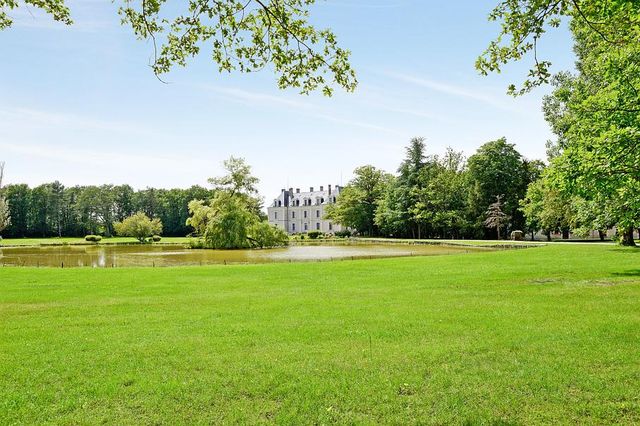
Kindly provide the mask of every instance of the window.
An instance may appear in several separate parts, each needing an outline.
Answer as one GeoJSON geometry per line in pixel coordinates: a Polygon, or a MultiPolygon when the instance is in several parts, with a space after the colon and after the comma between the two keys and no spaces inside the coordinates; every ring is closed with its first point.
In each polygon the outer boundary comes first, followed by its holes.
{"type": "Polygon", "coordinates": [[[307,218],[307,211],[306,210],[302,213],[304,214],[304,218],[307,218]]]}
{"type": "Polygon", "coordinates": [[[320,222],[316,223],[316,230],[320,230],[320,223],[318,223],[320,222]]]}
{"type": "Polygon", "coordinates": [[[274,219],[277,220],[278,218],[278,212],[274,212],[274,219]]]}
{"type": "Polygon", "coordinates": [[[324,198],[321,198],[320,202],[323,203],[325,202],[324,198]]]}
{"type": "Polygon", "coordinates": [[[282,201],[278,201],[278,207],[281,207],[282,203],[282,201]]]}
{"type": "Polygon", "coordinates": [[[295,223],[293,223],[291,227],[291,230],[294,231],[295,231],[295,223]]]}
{"type": "Polygon", "coordinates": [[[306,222],[304,225],[304,229],[305,231],[308,230],[308,225],[306,222]]]}
{"type": "Polygon", "coordinates": [[[295,219],[295,211],[292,211],[292,219],[295,219]]]}
{"type": "Polygon", "coordinates": [[[328,228],[331,232],[332,228],[332,223],[329,223],[328,226],[328,228]]]}
{"type": "Polygon", "coordinates": [[[318,210],[316,210],[316,218],[319,218],[320,216],[320,211],[318,210]]]}

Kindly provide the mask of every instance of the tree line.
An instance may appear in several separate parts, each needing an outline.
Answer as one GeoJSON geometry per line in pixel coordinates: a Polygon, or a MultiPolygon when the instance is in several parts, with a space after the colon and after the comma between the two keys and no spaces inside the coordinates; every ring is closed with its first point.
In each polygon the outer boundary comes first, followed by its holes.
{"type": "Polygon", "coordinates": [[[336,203],[328,208],[328,218],[354,229],[363,235],[414,238],[494,238],[499,234],[504,235],[513,230],[527,230],[527,224],[519,202],[524,198],[529,184],[539,178],[545,165],[540,160],[528,161],[504,138],[489,142],[481,146],[474,155],[466,159],[462,153],[449,148],[442,155],[428,154],[425,138],[413,138],[406,150],[406,155],[395,175],[383,171],[369,165],[357,168],[354,172],[355,177],[342,191],[336,203]],[[491,205],[499,210],[499,220],[489,221],[498,225],[489,227],[486,223],[491,213],[491,205]]]}
{"type": "Polygon", "coordinates": [[[194,231],[193,227],[186,224],[189,214],[188,203],[195,199],[208,199],[214,196],[214,191],[200,186],[193,186],[187,189],[167,189],[147,188],[143,190],[135,190],[128,185],[77,186],[67,187],[57,181],[30,188],[27,184],[9,184],[1,188],[0,198],[7,203],[10,217],[9,224],[1,234],[5,237],[78,237],[96,233],[108,237],[114,235],[114,224],[122,221],[137,212],[141,212],[152,218],[158,218],[163,226],[163,236],[184,236],[194,231]]]}
{"type": "Polygon", "coordinates": [[[640,232],[640,38],[640,2],[627,0],[537,1],[502,0],[493,11],[489,19],[501,22],[501,32],[478,59],[476,66],[481,73],[498,72],[504,64],[523,59],[527,53],[533,53],[534,65],[521,87],[509,86],[509,93],[520,96],[538,85],[550,83],[555,89],[543,101],[543,111],[556,139],[547,142],[547,167],[540,161],[527,162],[505,141],[486,144],[465,163],[451,151],[442,158],[425,156],[423,144],[414,140],[396,176],[388,175],[369,166],[356,170],[356,177],[344,192],[344,198],[330,212],[333,218],[370,235],[470,237],[506,235],[509,230],[560,232],[566,237],[571,233],[584,236],[597,230],[603,239],[606,230],[616,228],[615,238],[623,245],[635,246],[634,231],[640,232]],[[576,72],[550,73],[550,62],[538,56],[536,41],[550,28],[560,26],[561,18],[567,16],[574,41],[576,72]],[[457,158],[457,168],[451,166],[451,158],[457,158]]]}

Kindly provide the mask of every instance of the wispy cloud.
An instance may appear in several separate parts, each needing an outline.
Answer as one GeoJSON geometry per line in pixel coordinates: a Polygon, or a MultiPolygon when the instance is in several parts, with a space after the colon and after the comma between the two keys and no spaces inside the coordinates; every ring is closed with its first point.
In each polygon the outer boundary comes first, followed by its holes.
{"type": "Polygon", "coordinates": [[[230,88],[208,85],[204,85],[200,87],[228,100],[244,104],[249,106],[263,108],[271,108],[278,107],[286,109],[305,116],[361,128],[383,132],[401,136],[402,133],[394,129],[377,124],[351,118],[345,115],[337,115],[330,111],[311,102],[307,102],[289,98],[267,94],[260,92],[234,88],[230,88]]]}
{"type": "Polygon", "coordinates": [[[0,106],[0,123],[5,122],[3,128],[12,128],[16,129],[21,127],[32,128],[37,126],[49,129],[60,128],[70,130],[88,130],[143,135],[152,137],[160,135],[155,130],[133,123],[119,121],[98,119],[91,117],[82,116],[70,113],[48,111],[22,107],[4,107],[0,106]]]}
{"type": "Polygon", "coordinates": [[[500,109],[510,109],[506,103],[491,95],[479,90],[451,84],[423,77],[419,77],[400,73],[390,72],[386,72],[383,74],[400,81],[422,87],[448,95],[472,100],[484,103],[500,109]]]}
{"type": "Polygon", "coordinates": [[[198,167],[205,168],[210,166],[210,162],[191,158],[181,158],[174,155],[170,157],[124,152],[120,149],[118,152],[89,149],[66,148],[58,146],[51,146],[50,144],[16,143],[0,142],[0,151],[26,156],[30,158],[40,158],[68,163],[85,165],[90,164],[94,167],[103,167],[112,168],[115,163],[120,171],[129,168],[134,171],[139,168],[141,164],[153,164],[154,168],[171,170],[175,172],[189,172],[198,167]]]}
{"type": "Polygon", "coordinates": [[[13,27],[32,29],[58,31],[69,31],[87,33],[103,32],[116,26],[119,21],[115,15],[112,19],[96,19],[104,9],[112,10],[113,8],[109,6],[105,7],[105,2],[98,0],[66,0],[65,2],[71,11],[71,17],[73,21],[72,25],[67,25],[54,19],[52,15],[47,13],[41,8],[26,4],[22,1],[18,3],[18,7],[6,11],[7,15],[13,20],[13,27]]]}
{"type": "Polygon", "coordinates": [[[351,1],[347,0],[333,0],[330,2],[322,2],[318,3],[319,6],[336,7],[334,6],[343,7],[351,7],[361,9],[384,9],[397,8],[403,6],[408,2],[405,0],[383,0],[363,2],[362,0],[355,0],[351,1]]]}
{"type": "Polygon", "coordinates": [[[225,87],[210,85],[200,85],[199,87],[227,98],[227,99],[249,105],[256,105],[256,104],[273,107],[274,106],[281,106],[293,108],[313,109],[314,105],[310,103],[278,96],[253,91],[249,91],[242,89],[225,87]]]}

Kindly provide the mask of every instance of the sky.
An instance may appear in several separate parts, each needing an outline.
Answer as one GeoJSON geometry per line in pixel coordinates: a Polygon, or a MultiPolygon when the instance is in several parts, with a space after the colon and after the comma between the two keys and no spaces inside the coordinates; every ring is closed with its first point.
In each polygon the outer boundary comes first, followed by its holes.
{"type": "MultiPolygon", "coordinates": [[[[121,26],[117,12],[118,3],[104,0],[68,0],[75,23],[69,28],[34,10],[22,8],[8,13],[15,19],[14,27],[0,32],[0,161],[6,161],[5,183],[26,183],[33,186],[57,180],[66,185],[131,184],[135,189],[207,186],[208,177],[223,174],[222,161],[230,156],[244,157],[261,181],[258,189],[267,202],[277,196],[281,188],[347,184],[355,168],[367,164],[395,173],[411,137],[425,136],[429,154],[441,154],[449,146],[470,156],[481,144],[505,136],[527,159],[545,159],[545,141],[553,138],[541,112],[541,100],[551,89],[542,87],[523,97],[513,98],[506,94],[507,84],[524,80],[531,61],[507,66],[501,75],[480,76],[474,68],[475,59],[499,31],[499,24],[486,19],[496,0],[466,0],[453,2],[434,0],[319,0],[312,10],[312,22],[319,27],[331,27],[343,47],[350,49],[359,84],[354,94],[337,88],[333,97],[299,94],[295,89],[279,90],[271,69],[251,74],[221,74],[206,54],[191,60],[187,68],[177,68],[164,78],[169,84],[158,82],[148,65],[153,52],[151,43],[136,39],[129,28],[121,26]]],[[[573,68],[571,38],[565,27],[550,32],[538,45],[539,53],[553,62],[555,72],[573,68]]]]}

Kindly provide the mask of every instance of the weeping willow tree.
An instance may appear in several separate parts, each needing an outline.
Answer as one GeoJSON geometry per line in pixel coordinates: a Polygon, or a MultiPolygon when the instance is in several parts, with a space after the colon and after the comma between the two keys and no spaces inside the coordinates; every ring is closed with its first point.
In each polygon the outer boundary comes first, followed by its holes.
{"type": "Polygon", "coordinates": [[[200,239],[195,245],[207,248],[224,249],[259,248],[283,246],[288,244],[288,236],[283,230],[271,225],[266,221],[261,212],[261,201],[258,196],[256,186],[259,180],[251,174],[251,168],[243,159],[231,157],[223,163],[228,174],[221,177],[213,178],[208,181],[214,185],[215,194],[211,200],[194,200],[188,204],[191,217],[187,220],[188,225],[193,226],[200,239]]]}

